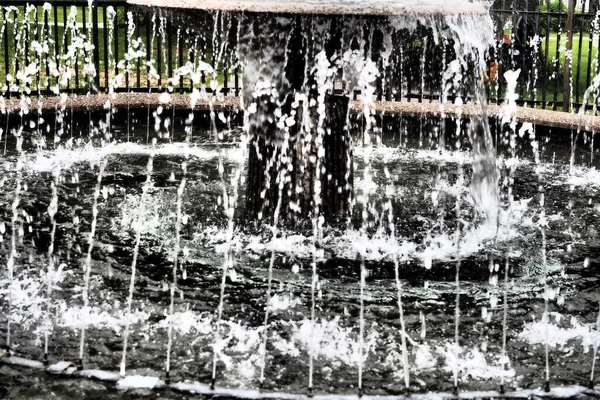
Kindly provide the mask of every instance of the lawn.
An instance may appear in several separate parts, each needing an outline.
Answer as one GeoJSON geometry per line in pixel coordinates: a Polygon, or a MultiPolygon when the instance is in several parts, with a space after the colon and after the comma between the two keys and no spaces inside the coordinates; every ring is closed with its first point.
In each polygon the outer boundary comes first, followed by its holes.
{"type": "MultiPolygon", "coordinates": [[[[581,39],[579,33],[573,34],[572,51],[572,68],[573,90],[573,95],[579,93],[581,97],[596,74],[594,69],[597,65],[598,47],[598,38],[596,37],[590,48],[590,34],[586,32],[581,34],[581,39]],[[590,73],[588,78],[588,69],[591,68],[590,73]]],[[[553,65],[557,57],[557,45],[559,48],[559,53],[558,57],[561,64],[561,75],[564,70],[565,61],[566,39],[566,34],[562,34],[559,45],[556,32],[549,35],[548,57],[549,65],[553,65]]],[[[545,42],[541,43],[542,51],[545,51],[545,42]]]]}

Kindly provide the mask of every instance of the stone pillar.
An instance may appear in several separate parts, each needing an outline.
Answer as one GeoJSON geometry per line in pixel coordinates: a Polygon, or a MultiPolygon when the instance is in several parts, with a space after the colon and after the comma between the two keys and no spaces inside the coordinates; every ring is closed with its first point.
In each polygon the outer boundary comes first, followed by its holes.
{"type": "Polygon", "coordinates": [[[280,191],[282,195],[280,217],[290,224],[308,222],[314,211],[315,182],[318,178],[321,182],[320,213],[329,224],[345,223],[350,212],[353,180],[351,147],[347,122],[349,98],[327,94],[325,103],[326,115],[324,123],[325,133],[322,138],[321,168],[318,172],[315,163],[320,150],[315,146],[317,119],[316,104],[317,92],[311,70],[315,51],[326,50],[328,55],[332,54],[332,42],[336,37],[335,32],[331,34],[326,46],[311,44],[310,17],[254,16],[252,21],[245,21],[246,25],[240,38],[241,51],[245,51],[246,74],[251,73],[245,85],[245,107],[250,138],[246,193],[246,217],[271,223],[280,191]],[[311,123],[305,125],[304,110],[309,110],[311,123]],[[253,35],[258,25],[263,30],[259,36],[253,35]],[[301,95],[304,100],[299,103],[296,95],[301,95]]]}
{"type": "Polygon", "coordinates": [[[326,100],[327,117],[326,122],[326,133],[323,139],[323,144],[325,151],[323,163],[325,167],[325,173],[321,177],[323,183],[322,196],[322,213],[328,223],[344,222],[350,216],[353,190],[353,165],[349,129],[347,125],[347,120],[349,104],[349,98],[345,96],[339,96],[329,95],[326,100]]]}

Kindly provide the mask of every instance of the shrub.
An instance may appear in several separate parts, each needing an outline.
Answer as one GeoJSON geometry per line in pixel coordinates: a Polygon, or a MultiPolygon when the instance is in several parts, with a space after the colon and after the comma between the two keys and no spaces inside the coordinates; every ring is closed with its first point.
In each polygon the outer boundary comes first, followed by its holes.
{"type": "MultiPolygon", "coordinates": [[[[549,19],[545,16],[543,14],[540,18],[540,30],[539,35],[545,35],[549,32],[558,32],[561,27],[558,16],[551,15],[549,19]]],[[[540,6],[540,11],[543,12],[562,13],[566,14],[569,10],[565,1],[554,0],[550,2],[549,7],[547,2],[543,2],[540,6]]],[[[564,25],[566,21],[566,17],[561,19],[562,25],[564,25]]]]}

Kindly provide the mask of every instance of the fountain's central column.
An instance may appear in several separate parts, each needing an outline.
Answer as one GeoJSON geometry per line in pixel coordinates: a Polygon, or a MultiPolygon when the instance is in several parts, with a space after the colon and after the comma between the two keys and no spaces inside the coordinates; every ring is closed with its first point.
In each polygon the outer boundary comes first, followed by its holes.
{"type": "Polygon", "coordinates": [[[264,15],[240,20],[239,51],[245,67],[243,101],[247,117],[246,127],[250,136],[246,210],[248,216],[261,218],[274,215],[276,209],[283,218],[297,220],[317,212],[331,223],[345,221],[351,207],[353,182],[351,149],[347,121],[349,98],[333,95],[332,90],[341,58],[341,36],[339,27],[334,21],[316,17],[264,15]]]}

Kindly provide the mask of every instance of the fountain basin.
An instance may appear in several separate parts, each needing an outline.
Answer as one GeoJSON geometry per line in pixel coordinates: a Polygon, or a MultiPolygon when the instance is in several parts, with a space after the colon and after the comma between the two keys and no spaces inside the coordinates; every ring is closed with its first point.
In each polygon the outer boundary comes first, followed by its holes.
{"type": "MultiPolygon", "coordinates": [[[[188,152],[188,184],[183,204],[189,218],[183,230],[182,246],[191,252],[180,259],[187,275],[181,277],[175,305],[176,325],[170,386],[162,387],[194,393],[214,393],[243,398],[304,398],[306,394],[308,289],[310,285],[310,235],[303,231],[285,230],[276,242],[267,241],[261,233],[243,229],[235,234],[237,266],[229,277],[223,325],[228,340],[216,390],[210,390],[210,347],[226,217],[209,206],[219,199],[218,157],[223,157],[226,171],[237,163],[239,131],[219,124],[224,137],[221,153],[212,143],[207,115],[197,111],[192,145],[184,145],[186,111],[176,111],[171,135],[161,130],[155,151],[146,142],[147,108],[115,111],[112,128],[118,143],[95,147],[83,141],[69,149],[65,143],[71,138],[86,138],[90,120],[99,120],[104,111],[68,115],[65,121],[75,121],[55,150],[34,150],[39,137],[25,129],[26,153],[23,180],[28,189],[22,195],[22,207],[33,219],[25,223],[16,279],[27,294],[12,306],[22,324],[13,331],[15,356],[0,368],[1,385],[24,393],[25,384],[39,391],[53,385],[69,390],[92,391],[108,398],[120,395],[113,383],[118,377],[117,369],[123,330],[123,316],[133,244],[132,217],[140,215],[141,187],[149,154],[155,152],[153,197],[144,202],[145,218],[151,228],[143,232],[133,310],[132,341],[128,375],[146,377],[138,382],[156,382],[163,378],[168,275],[172,262],[174,196],[181,176],[180,163],[188,152]],[[80,248],[85,249],[96,176],[90,166],[108,159],[98,218],[97,249],[93,255],[90,328],[85,370],[55,382],[19,368],[42,368],[41,357],[38,326],[45,326],[43,314],[35,312],[46,297],[39,271],[45,264],[50,221],[44,213],[51,196],[47,184],[58,167],[64,178],[59,187],[57,262],[65,266],[51,303],[56,305],[49,361],[77,360],[78,321],[83,317],[79,294],[82,280],[80,248]],[[274,297],[266,381],[259,392],[256,365],[264,305],[268,259],[272,250],[276,252],[274,297]],[[75,376],[109,380],[102,388],[71,379],[75,376]]],[[[364,395],[382,399],[404,393],[399,364],[399,328],[394,296],[392,252],[406,255],[399,268],[403,287],[413,385],[410,390],[418,396],[445,396],[452,391],[450,346],[453,340],[455,252],[453,241],[452,193],[463,193],[465,218],[471,222],[462,245],[461,288],[461,396],[497,395],[501,336],[502,282],[505,249],[512,248],[509,259],[512,283],[508,291],[508,332],[510,361],[505,387],[513,398],[544,393],[538,371],[543,365],[543,342],[540,234],[531,221],[536,218],[538,186],[527,134],[518,147],[523,159],[516,168],[511,237],[494,245],[469,204],[468,182],[455,186],[459,160],[469,171],[468,141],[461,141],[465,148],[441,152],[429,138],[442,126],[433,119],[387,118],[381,146],[372,150],[372,163],[377,183],[385,185],[385,168],[391,173],[390,195],[396,211],[397,241],[377,232],[365,234],[355,230],[325,232],[318,268],[322,288],[318,303],[319,342],[323,345],[316,360],[315,396],[355,396],[358,300],[359,252],[366,256],[367,279],[366,330],[370,343],[364,374],[364,395]],[[432,192],[444,198],[445,231],[436,232],[438,213],[432,204],[432,192]],[[490,255],[499,268],[490,273],[490,255]],[[493,285],[494,274],[501,280],[493,285]]],[[[552,390],[547,396],[595,395],[574,384],[586,385],[596,334],[594,326],[599,298],[596,279],[600,247],[593,231],[600,195],[592,169],[580,165],[571,176],[568,171],[570,132],[544,132],[538,127],[538,139],[545,147],[541,164],[547,186],[549,281],[555,291],[550,307],[552,390]],[[570,221],[578,235],[576,244],[564,232],[570,221]],[[574,200],[571,218],[563,203],[568,197],[574,200]]],[[[12,203],[16,154],[10,141],[3,171],[4,189],[0,202],[4,211],[12,203]]],[[[358,177],[365,164],[359,136],[353,136],[358,177]]],[[[382,210],[386,200],[382,192],[373,197],[373,209],[382,210]]],[[[7,255],[10,229],[4,232],[1,253],[7,255]]],[[[576,156],[578,164],[588,162],[582,146],[576,156]]],[[[365,185],[357,184],[358,196],[365,185]]]]}

